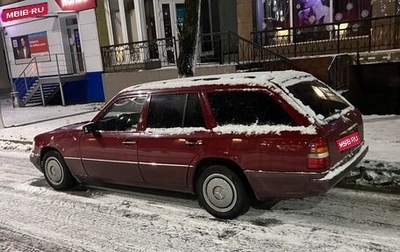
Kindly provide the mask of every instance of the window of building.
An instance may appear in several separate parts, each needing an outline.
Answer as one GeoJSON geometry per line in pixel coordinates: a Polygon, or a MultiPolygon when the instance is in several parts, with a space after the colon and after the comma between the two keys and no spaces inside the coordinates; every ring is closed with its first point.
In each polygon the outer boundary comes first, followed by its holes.
{"type": "Polygon", "coordinates": [[[370,33],[370,22],[358,21],[372,17],[372,9],[370,0],[349,0],[347,1],[335,1],[333,7],[334,5],[334,23],[341,23],[337,26],[340,30],[342,36],[350,37],[351,36],[358,36],[365,35],[370,33]]]}
{"type": "Polygon", "coordinates": [[[122,28],[120,10],[118,1],[111,1],[113,0],[109,1],[110,19],[111,20],[113,40],[114,40],[114,44],[120,44],[124,43],[122,33],[123,35],[123,30],[122,28]]]}
{"type": "Polygon", "coordinates": [[[369,0],[349,0],[347,1],[335,1],[334,4],[334,22],[339,22],[355,20],[371,17],[371,1],[369,0]]]}
{"type": "Polygon", "coordinates": [[[293,39],[298,42],[313,40],[323,40],[335,38],[336,36],[347,37],[361,36],[370,33],[370,24],[362,20],[372,17],[372,6],[370,0],[289,0],[282,1],[272,0],[261,0],[256,2],[257,24],[257,32],[256,38],[258,43],[265,45],[269,45],[289,42],[293,39]],[[337,23],[333,25],[324,25],[322,24],[337,23]],[[295,27],[295,29],[290,29],[290,27],[295,27]]]}
{"type": "Polygon", "coordinates": [[[279,28],[286,28],[290,27],[290,1],[288,0],[281,1],[275,0],[271,0],[273,1],[263,1],[263,8],[264,20],[262,24],[262,25],[264,29],[279,28]]]}
{"type": "Polygon", "coordinates": [[[110,14],[109,18],[109,22],[111,27],[109,27],[110,31],[110,36],[112,36],[110,39],[114,45],[119,44],[138,41],[138,29],[136,13],[135,7],[134,0],[109,0],[105,2],[110,14]]]}
{"type": "Polygon", "coordinates": [[[396,10],[395,14],[400,14],[400,0],[397,0],[396,3],[396,10]]]}
{"type": "Polygon", "coordinates": [[[135,7],[133,0],[124,0],[125,19],[127,28],[128,38],[128,42],[131,42],[138,41],[137,22],[136,20],[135,7]]]}

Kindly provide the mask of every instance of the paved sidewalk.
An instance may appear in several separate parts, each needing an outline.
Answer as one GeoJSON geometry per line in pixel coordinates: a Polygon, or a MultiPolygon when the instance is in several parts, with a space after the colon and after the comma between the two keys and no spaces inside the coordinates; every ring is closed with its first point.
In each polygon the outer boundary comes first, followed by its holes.
{"type": "Polygon", "coordinates": [[[99,110],[104,103],[92,103],[73,105],[66,106],[56,105],[43,106],[13,107],[12,102],[10,98],[0,98],[0,102],[1,112],[3,120],[4,125],[6,128],[11,127],[27,125],[56,119],[66,117],[87,113],[99,110]]]}
{"type": "Polygon", "coordinates": [[[16,107],[14,109],[10,98],[0,98],[0,105],[2,118],[5,128],[0,129],[0,141],[6,141],[10,142],[28,144],[32,142],[34,136],[40,133],[54,129],[65,125],[82,121],[87,121],[92,119],[100,109],[103,103],[93,103],[63,106],[56,105],[54,106],[48,106],[16,107]]]}

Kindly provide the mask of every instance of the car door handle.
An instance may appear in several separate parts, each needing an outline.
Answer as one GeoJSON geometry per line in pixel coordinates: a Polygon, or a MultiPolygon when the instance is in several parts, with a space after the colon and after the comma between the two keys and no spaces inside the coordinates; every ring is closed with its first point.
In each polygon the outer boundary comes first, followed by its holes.
{"type": "Polygon", "coordinates": [[[202,140],[186,140],[185,143],[185,145],[194,146],[202,145],[203,144],[202,140]]]}
{"type": "Polygon", "coordinates": [[[130,140],[126,140],[122,142],[122,144],[127,145],[135,145],[136,143],[136,141],[130,140]]]}

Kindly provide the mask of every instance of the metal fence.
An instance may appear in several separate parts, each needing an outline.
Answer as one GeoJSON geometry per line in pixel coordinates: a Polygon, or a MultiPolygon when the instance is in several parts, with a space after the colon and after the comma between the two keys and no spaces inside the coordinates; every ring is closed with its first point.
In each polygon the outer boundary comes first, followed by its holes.
{"type": "MultiPolygon", "coordinates": [[[[293,67],[288,59],[249,40],[243,38],[232,32],[220,32],[216,33],[201,34],[199,40],[199,47],[198,64],[235,64],[239,70],[257,70],[270,65],[269,68],[273,67],[273,70],[292,69],[293,67]]],[[[178,55],[179,41],[173,37],[148,41],[142,41],[101,47],[104,72],[136,71],[141,70],[158,68],[168,66],[176,66],[176,63],[178,55]]]]}
{"type": "Polygon", "coordinates": [[[202,63],[235,64],[238,70],[259,70],[263,69],[276,70],[293,69],[294,67],[289,59],[267,48],[263,47],[232,32],[219,32],[217,33],[201,34],[199,42],[202,50],[200,57],[200,62],[202,63]]]}
{"type": "Polygon", "coordinates": [[[80,53],[75,54],[63,53],[59,53],[55,54],[48,54],[48,60],[44,61],[38,61],[36,57],[33,57],[26,65],[18,77],[14,79],[12,96],[22,100],[27,93],[28,93],[31,88],[37,84],[38,80],[44,77],[54,76],[75,75],[81,75],[86,73],[86,64],[84,58],[84,54],[80,53]]]}
{"type": "Polygon", "coordinates": [[[177,46],[175,37],[171,37],[167,38],[153,40],[133,42],[129,43],[106,46],[101,47],[101,51],[104,71],[108,72],[135,71],[145,69],[152,69],[172,65],[176,65],[177,55],[177,46]]]}
{"type": "Polygon", "coordinates": [[[317,25],[298,28],[294,27],[285,29],[277,29],[255,32],[251,32],[254,42],[284,56],[289,57],[309,56],[329,54],[353,53],[400,49],[400,15],[373,18],[369,18],[358,20],[317,25]]]}

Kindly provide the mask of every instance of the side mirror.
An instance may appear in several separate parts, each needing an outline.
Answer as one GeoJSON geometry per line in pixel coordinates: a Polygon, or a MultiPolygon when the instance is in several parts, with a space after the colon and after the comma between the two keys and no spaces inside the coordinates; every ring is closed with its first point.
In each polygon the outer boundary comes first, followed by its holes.
{"type": "Polygon", "coordinates": [[[85,134],[88,134],[93,133],[97,131],[97,125],[93,122],[91,122],[83,126],[83,130],[85,134]]]}

